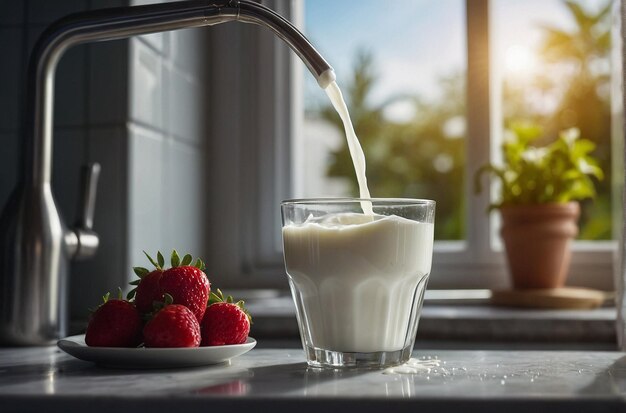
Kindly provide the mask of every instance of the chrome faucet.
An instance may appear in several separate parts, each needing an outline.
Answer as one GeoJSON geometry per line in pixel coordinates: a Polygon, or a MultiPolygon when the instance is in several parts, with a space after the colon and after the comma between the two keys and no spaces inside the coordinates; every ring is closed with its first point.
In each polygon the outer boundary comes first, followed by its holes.
{"type": "Polygon", "coordinates": [[[41,35],[30,57],[28,75],[24,157],[19,181],[0,218],[0,343],[14,345],[35,345],[50,344],[66,334],[69,260],[90,257],[98,249],[98,237],[92,228],[97,183],[100,167],[96,164],[88,165],[83,172],[83,191],[79,221],[72,230],[66,227],[57,209],[51,187],[54,77],[57,63],[68,48],[83,43],[126,38],[137,35],[237,21],[265,26],[286,42],[304,62],[323,89],[335,79],[334,71],[303,35],[288,21],[267,7],[248,0],[193,0],[180,2],[89,11],[70,15],[55,22],[41,35]]]}

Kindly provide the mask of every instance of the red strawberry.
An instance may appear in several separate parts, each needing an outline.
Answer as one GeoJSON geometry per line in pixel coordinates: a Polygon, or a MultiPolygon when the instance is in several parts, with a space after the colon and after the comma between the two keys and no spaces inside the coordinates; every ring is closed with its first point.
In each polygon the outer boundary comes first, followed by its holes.
{"type": "Polygon", "coordinates": [[[156,301],[163,301],[163,295],[160,290],[159,281],[163,273],[162,270],[158,269],[146,274],[141,280],[137,286],[134,301],[137,308],[142,314],[150,313],[153,309],[153,303],[156,301]]]}
{"type": "Polygon", "coordinates": [[[232,297],[228,296],[225,302],[222,293],[218,288],[217,294],[211,293],[210,305],[208,306],[201,324],[202,339],[201,346],[211,346],[237,344],[245,343],[250,330],[251,318],[249,314],[243,306],[244,302],[240,301],[234,304],[232,297]]]}
{"type": "Polygon", "coordinates": [[[147,314],[152,312],[154,308],[154,302],[163,302],[163,295],[160,289],[159,281],[163,272],[164,259],[161,253],[157,251],[157,262],[146,252],[143,252],[156,269],[151,271],[143,267],[133,267],[133,271],[140,278],[129,283],[135,287],[127,295],[127,300],[133,300],[139,311],[143,314],[147,314]]]}
{"type": "Polygon", "coordinates": [[[171,295],[175,304],[180,304],[189,308],[197,318],[198,322],[202,320],[207,304],[210,292],[210,285],[206,274],[202,271],[204,264],[198,259],[195,266],[188,265],[192,259],[189,254],[185,255],[180,266],[181,262],[179,257],[175,250],[172,253],[171,262],[172,268],[165,270],[162,275],[159,281],[160,289],[163,294],[167,293],[171,295]]]}
{"type": "Polygon", "coordinates": [[[135,347],[141,343],[141,337],[142,321],[140,313],[133,304],[127,301],[119,299],[115,299],[109,300],[109,294],[103,297],[105,302],[94,312],[91,318],[86,331],[85,341],[88,346],[107,347],[135,347]]]}
{"type": "MultiPolygon", "coordinates": [[[[166,304],[164,308],[158,311],[153,317],[145,326],[143,330],[144,343],[146,347],[198,347],[201,340],[199,324],[194,314],[185,306],[176,304],[166,304]]],[[[171,297],[166,294],[166,303],[171,301],[171,297]]]]}
{"type": "Polygon", "coordinates": [[[189,265],[192,261],[191,255],[187,254],[183,257],[182,262],[175,249],[171,257],[171,268],[163,272],[165,261],[161,253],[157,251],[157,262],[144,251],[146,256],[156,269],[151,272],[147,269],[142,267],[135,267],[134,271],[140,278],[130,283],[138,286],[128,294],[128,299],[134,298],[137,308],[144,314],[150,313],[153,309],[153,303],[157,301],[161,302],[165,293],[171,294],[175,303],[184,305],[192,311],[200,322],[205,311],[210,291],[210,285],[206,275],[203,271],[205,266],[201,259],[197,259],[194,266],[189,265]]]}

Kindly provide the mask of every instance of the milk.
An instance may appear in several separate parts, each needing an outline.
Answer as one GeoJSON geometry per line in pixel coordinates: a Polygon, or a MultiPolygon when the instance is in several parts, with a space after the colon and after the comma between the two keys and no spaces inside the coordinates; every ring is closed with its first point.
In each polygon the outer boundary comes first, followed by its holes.
{"type": "MultiPolygon", "coordinates": [[[[349,150],[354,166],[359,188],[360,198],[366,199],[370,199],[370,193],[367,185],[365,159],[364,153],[354,130],[347,107],[342,95],[341,91],[336,82],[333,82],[328,85],[325,90],[333,106],[338,113],[342,121],[346,135],[347,142],[349,150]]],[[[371,202],[364,201],[360,203],[364,213],[368,215],[373,215],[371,202]]]]}
{"type": "Polygon", "coordinates": [[[406,336],[414,332],[409,325],[416,294],[422,294],[431,268],[434,225],[429,223],[421,223],[396,216],[353,214],[326,215],[323,219],[310,219],[302,224],[287,223],[283,228],[284,258],[296,304],[303,307],[298,311],[301,330],[306,343],[315,343],[315,347],[327,350],[346,352],[364,352],[395,351],[403,349],[413,339],[406,336]]]}

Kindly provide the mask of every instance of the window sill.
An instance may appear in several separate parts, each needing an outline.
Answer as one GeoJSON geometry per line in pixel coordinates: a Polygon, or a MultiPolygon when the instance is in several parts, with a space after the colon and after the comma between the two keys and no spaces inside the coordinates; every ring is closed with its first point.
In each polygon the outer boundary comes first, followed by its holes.
{"type": "MultiPolygon", "coordinates": [[[[616,350],[615,318],[617,314],[614,307],[606,307],[590,310],[547,310],[513,309],[490,306],[480,297],[480,293],[474,293],[475,297],[445,301],[440,297],[427,299],[423,309],[417,336],[416,347],[482,349],[540,349],[563,350],[585,349],[602,350],[616,350]]],[[[277,292],[254,293],[249,295],[240,290],[236,296],[248,296],[247,306],[254,318],[253,334],[256,339],[291,340],[297,344],[299,336],[295,315],[295,309],[291,296],[277,292]]]]}

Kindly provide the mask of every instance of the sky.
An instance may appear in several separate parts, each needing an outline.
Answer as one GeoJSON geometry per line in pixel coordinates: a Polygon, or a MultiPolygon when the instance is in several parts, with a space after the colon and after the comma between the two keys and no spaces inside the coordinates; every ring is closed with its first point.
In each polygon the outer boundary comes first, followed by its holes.
{"type": "Polygon", "coordinates": [[[435,92],[430,83],[437,74],[446,74],[465,66],[464,35],[464,6],[461,0],[396,0],[383,2],[375,0],[307,0],[305,4],[305,33],[320,52],[335,69],[341,87],[341,81],[349,78],[356,51],[361,48],[371,51],[376,59],[376,71],[381,76],[379,88],[374,92],[375,101],[383,99],[391,92],[421,91],[427,93],[435,92]]]}
{"type": "MultiPolygon", "coordinates": [[[[391,95],[398,93],[417,93],[426,98],[435,98],[437,94],[436,80],[440,77],[466,69],[466,45],[465,0],[305,0],[305,24],[304,31],[314,45],[335,69],[340,87],[350,78],[356,50],[364,47],[375,55],[375,70],[381,78],[372,95],[372,103],[379,103],[391,95]]],[[[499,72],[510,70],[514,67],[519,71],[538,70],[532,51],[536,49],[541,40],[540,25],[545,23],[568,29],[574,25],[560,0],[491,0],[491,28],[492,56],[499,72]]],[[[314,102],[325,97],[314,81],[308,75],[305,95],[308,102],[314,102]]],[[[582,0],[583,6],[596,11],[606,0],[582,0]]]]}

